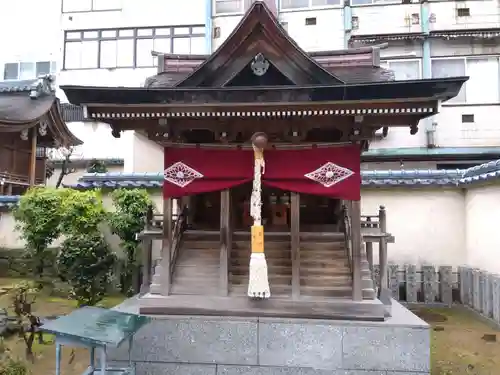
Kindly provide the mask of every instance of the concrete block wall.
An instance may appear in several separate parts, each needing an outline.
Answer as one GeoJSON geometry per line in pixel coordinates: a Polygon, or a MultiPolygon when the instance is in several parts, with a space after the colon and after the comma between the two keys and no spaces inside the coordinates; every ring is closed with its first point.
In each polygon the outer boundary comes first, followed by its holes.
{"type": "MultiPolygon", "coordinates": [[[[269,375],[273,374],[294,375],[422,375],[430,373],[430,334],[428,325],[402,306],[394,301],[392,317],[384,322],[352,322],[288,319],[208,317],[183,317],[173,316],[156,318],[135,335],[131,352],[131,360],[136,363],[137,375],[193,374],[200,375],[269,375]]],[[[112,361],[120,362],[128,359],[128,346],[110,353],[112,361]]]]}

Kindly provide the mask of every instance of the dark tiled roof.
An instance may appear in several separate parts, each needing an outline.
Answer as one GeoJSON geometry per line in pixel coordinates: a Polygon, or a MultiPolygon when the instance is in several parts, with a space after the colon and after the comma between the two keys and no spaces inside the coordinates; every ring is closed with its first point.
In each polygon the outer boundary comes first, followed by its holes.
{"type": "Polygon", "coordinates": [[[6,208],[11,209],[17,205],[20,198],[20,196],[6,196],[0,195],[0,208],[6,208]]]}

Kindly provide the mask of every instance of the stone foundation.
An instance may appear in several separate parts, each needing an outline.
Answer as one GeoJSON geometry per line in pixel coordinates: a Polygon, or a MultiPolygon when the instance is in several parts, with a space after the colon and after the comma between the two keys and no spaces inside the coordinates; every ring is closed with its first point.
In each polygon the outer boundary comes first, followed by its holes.
{"type": "MultiPolygon", "coordinates": [[[[430,333],[428,325],[400,304],[393,301],[392,317],[384,322],[357,322],[264,318],[191,317],[181,316],[155,317],[154,321],[140,330],[135,336],[131,356],[137,367],[137,375],[269,375],[422,375],[430,373],[430,333]]],[[[121,349],[110,352],[110,360],[120,362],[128,359],[128,348],[126,344],[121,349]]],[[[133,312],[137,307],[136,303],[128,302],[117,309],[133,312]]]]}

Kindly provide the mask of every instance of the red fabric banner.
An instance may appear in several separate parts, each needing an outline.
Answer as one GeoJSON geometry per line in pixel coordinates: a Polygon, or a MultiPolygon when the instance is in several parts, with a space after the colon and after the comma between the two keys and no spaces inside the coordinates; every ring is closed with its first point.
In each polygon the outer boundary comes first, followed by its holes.
{"type": "MultiPolygon", "coordinates": [[[[263,184],[269,185],[283,190],[349,200],[359,200],[361,183],[360,168],[360,150],[358,146],[338,146],[340,147],[285,150],[268,150],[264,151],[265,169],[262,179],[263,184]]],[[[164,155],[165,170],[164,175],[164,197],[179,197],[207,192],[224,190],[247,182],[251,182],[253,178],[253,151],[249,150],[185,148],[166,148],[164,155]]]]}
{"type": "Polygon", "coordinates": [[[251,181],[253,177],[253,152],[249,151],[237,150],[203,149],[199,148],[164,148],[164,177],[163,192],[165,198],[172,197],[180,197],[207,192],[223,190],[251,181]]]}
{"type": "Polygon", "coordinates": [[[348,200],[359,200],[361,183],[360,168],[360,149],[358,145],[336,147],[288,150],[266,150],[264,154],[266,166],[263,176],[263,183],[284,190],[348,200]]]}

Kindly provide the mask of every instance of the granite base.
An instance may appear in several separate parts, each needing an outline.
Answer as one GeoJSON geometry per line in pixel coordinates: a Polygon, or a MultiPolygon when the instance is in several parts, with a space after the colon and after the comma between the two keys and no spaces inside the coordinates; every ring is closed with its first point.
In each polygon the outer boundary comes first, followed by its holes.
{"type": "MultiPolygon", "coordinates": [[[[396,301],[392,303],[392,317],[383,322],[363,322],[262,318],[234,318],[228,317],[176,316],[156,317],[135,335],[131,355],[137,370],[136,375],[293,375],[422,375],[430,373],[430,330],[427,324],[396,301]]],[[[118,363],[128,360],[128,346],[124,346],[109,353],[109,359],[118,363]]],[[[135,313],[138,301],[129,300],[116,308],[135,313]]]]}

